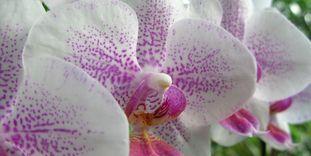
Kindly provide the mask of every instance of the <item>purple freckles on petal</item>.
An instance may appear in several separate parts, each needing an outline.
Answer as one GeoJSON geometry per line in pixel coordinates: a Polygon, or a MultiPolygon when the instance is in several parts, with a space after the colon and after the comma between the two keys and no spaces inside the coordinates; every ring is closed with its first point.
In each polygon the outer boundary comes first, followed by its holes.
{"type": "Polygon", "coordinates": [[[27,34],[23,28],[17,24],[15,25],[7,25],[0,28],[0,118],[2,118],[5,112],[7,112],[14,102],[13,98],[17,92],[18,85],[21,78],[22,70],[22,61],[21,57],[23,46],[27,36],[27,34]]]}
{"type": "Polygon", "coordinates": [[[254,134],[258,133],[259,127],[259,122],[257,118],[245,109],[242,109],[237,112],[229,117],[221,121],[220,124],[225,128],[230,131],[234,133],[245,136],[251,136],[254,134]]]}
{"type": "Polygon", "coordinates": [[[243,40],[246,19],[249,12],[249,6],[247,2],[247,0],[220,0],[220,2],[223,8],[224,13],[223,14],[222,22],[222,26],[234,36],[241,40],[243,40]]]}
{"type": "Polygon", "coordinates": [[[292,70],[292,67],[287,60],[288,56],[290,55],[285,53],[286,49],[286,47],[281,43],[280,43],[275,39],[269,36],[261,34],[257,34],[255,33],[250,36],[249,37],[246,43],[248,47],[254,54],[256,58],[257,64],[260,65],[261,71],[264,76],[262,79],[266,79],[266,76],[273,75],[277,75],[288,72],[288,71],[292,70]]]}
{"type": "Polygon", "coordinates": [[[291,97],[283,100],[281,100],[271,103],[273,104],[270,106],[270,113],[273,113],[271,114],[282,112],[286,110],[291,106],[293,101],[291,97]]]}
{"type": "Polygon", "coordinates": [[[87,25],[80,29],[69,28],[67,31],[69,36],[66,41],[68,46],[74,53],[70,56],[64,58],[65,60],[74,64],[82,69],[105,86],[114,96],[122,108],[124,108],[129,99],[132,86],[136,86],[132,82],[135,78],[135,74],[141,70],[137,62],[135,48],[137,36],[128,31],[125,27],[120,30],[108,25],[105,25],[100,29],[94,26],[87,25]]]}
{"type": "Polygon", "coordinates": [[[139,22],[139,28],[137,48],[137,57],[139,64],[143,67],[150,66],[155,67],[162,67],[166,56],[166,52],[165,45],[169,27],[173,23],[175,19],[174,14],[175,9],[171,3],[171,2],[164,0],[157,1],[153,0],[144,0],[137,5],[133,7],[137,14],[139,22]]]}

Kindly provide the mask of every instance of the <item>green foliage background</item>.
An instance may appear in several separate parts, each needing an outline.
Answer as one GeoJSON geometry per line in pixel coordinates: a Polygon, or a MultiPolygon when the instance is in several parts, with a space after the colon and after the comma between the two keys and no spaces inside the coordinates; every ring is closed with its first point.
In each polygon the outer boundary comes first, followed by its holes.
{"type": "MultiPolygon", "coordinates": [[[[213,156],[262,156],[266,155],[277,156],[311,156],[311,122],[300,125],[291,125],[292,137],[295,143],[298,143],[298,146],[294,149],[290,151],[279,151],[273,150],[267,145],[266,145],[257,138],[250,138],[243,142],[232,147],[223,147],[214,143],[213,144],[213,156]],[[266,148],[266,152],[264,154],[263,152],[266,148]]],[[[311,0],[273,0],[273,6],[282,12],[292,22],[303,32],[308,36],[311,41],[311,0]]]]}

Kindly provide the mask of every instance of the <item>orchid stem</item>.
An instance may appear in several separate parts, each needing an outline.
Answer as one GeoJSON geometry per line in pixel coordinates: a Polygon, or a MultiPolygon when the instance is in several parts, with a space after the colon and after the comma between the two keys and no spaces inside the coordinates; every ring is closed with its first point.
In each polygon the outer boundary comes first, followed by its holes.
{"type": "Polygon", "coordinates": [[[266,143],[264,141],[260,141],[261,145],[261,156],[267,156],[266,151],[266,143]]]}
{"type": "Polygon", "coordinates": [[[271,156],[277,156],[277,151],[273,149],[271,151],[271,156]]]}

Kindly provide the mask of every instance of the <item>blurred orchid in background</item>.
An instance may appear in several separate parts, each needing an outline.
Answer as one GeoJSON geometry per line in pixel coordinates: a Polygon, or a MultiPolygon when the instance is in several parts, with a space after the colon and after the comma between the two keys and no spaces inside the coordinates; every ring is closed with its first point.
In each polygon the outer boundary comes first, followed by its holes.
{"type": "MultiPolygon", "coordinates": [[[[226,146],[231,146],[243,140],[244,136],[258,135],[266,141],[270,143],[274,148],[285,149],[280,147],[291,147],[291,141],[287,125],[282,123],[286,121],[281,119],[277,119],[275,115],[269,115],[270,113],[274,114],[276,110],[281,111],[279,107],[290,107],[291,100],[286,98],[294,95],[302,91],[311,81],[310,72],[311,45],[309,40],[294,26],[284,17],[280,13],[273,9],[262,9],[271,1],[260,1],[263,5],[259,4],[259,1],[254,1],[254,6],[248,6],[252,3],[250,1],[242,0],[235,2],[223,0],[222,4],[224,11],[224,16],[222,22],[223,27],[245,43],[249,49],[255,55],[257,63],[257,87],[253,98],[245,108],[232,115],[219,123],[223,126],[215,125],[212,129],[212,136],[214,141],[226,146]],[[271,107],[269,113],[269,103],[274,103],[271,107]],[[226,129],[232,132],[225,131],[226,129]],[[278,100],[282,100],[275,103],[278,100]],[[266,133],[261,131],[267,131],[266,133]]],[[[299,111],[296,111],[296,116],[299,116],[299,111]]]]}
{"type": "MultiPolygon", "coordinates": [[[[215,6],[213,16],[204,10],[202,6],[209,6],[197,0],[189,6],[177,1],[147,1],[141,0],[124,2],[116,1],[110,1],[82,0],[53,8],[36,22],[31,31],[24,49],[24,79],[19,87],[12,112],[7,114],[2,122],[2,151],[9,155],[25,154],[30,155],[100,155],[104,153],[108,155],[161,155],[210,155],[210,137],[208,133],[209,125],[231,114],[237,110],[252,96],[255,85],[255,63],[253,57],[241,42],[216,24],[220,22],[221,17],[218,2],[215,6]],[[199,18],[210,19],[211,23],[199,18]]],[[[18,5],[17,0],[3,3],[14,3],[18,5]]],[[[4,10],[8,15],[14,10],[4,10]]],[[[22,10],[15,13],[23,14],[22,10]]]]}
{"type": "Polygon", "coordinates": [[[294,147],[293,144],[288,124],[300,124],[311,120],[310,107],[311,107],[310,103],[311,99],[311,89],[310,84],[307,88],[298,94],[292,97],[282,100],[271,103],[270,108],[270,121],[267,128],[268,132],[267,134],[260,136],[263,140],[269,143],[273,147],[279,150],[284,150],[289,149],[294,147]]]}

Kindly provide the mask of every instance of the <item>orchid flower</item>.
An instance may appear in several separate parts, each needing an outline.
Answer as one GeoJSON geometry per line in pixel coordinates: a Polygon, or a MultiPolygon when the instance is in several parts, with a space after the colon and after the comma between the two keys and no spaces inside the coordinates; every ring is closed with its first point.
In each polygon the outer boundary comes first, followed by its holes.
{"type": "MultiPolygon", "coordinates": [[[[229,31],[243,42],[255,56],[257,63],[257,81],[256,91],[253,98],[249,103],[250,107],[263,107],[259,110],[269,110],[267,106],[269,102],[287,98],[298,93],[306,87],[310,83],[311,79],[310,63],[309,59],[311,55],[310,51],[311,47],[310,41],[292,24],[283,16],[274,9],[263,9],[258,8],[250,15],[248,6],[249,2],[242,0],[237,3],[233,3],[223,0],[224,16],[222,23],[223,27],[229,31]],[[236,16],[234,18],[228,16],[236,16]]],[[[241,141],[243,137],[233,136],[236,134],[247,136],[251,136],[260,132],[260,122],[263,117],[266,122],[267,111],[263,113],[251,111],[246,109],[243,109],[220,122],[223,127],[232,132],[226,135],[217,135],[221,131],[227,131],[217,125],[212,129],[213,139],[217,142],[224,145],[229,146],[241,141]],[[224,142],[227,136],[234,139],[230,141],[224,142]],[[253,112],[258,115],[252,115],[253,112]]],[[[262,130],[267,130],[264,123],[262,130]]],[[[267,1],[267,4],[271,3],[267,1]]]]}
{"type": "Polygon", "coordinates": [[[51,10],[33,26],[24,49],[25,76],[20,88],[13,113],[8,115],[2,123],[3,147],[7,153],[11,152],[20,152],[29,155],[129,155],[190,155],[210,155],[210,142],[209,135],[205,133],[210,123],[218,121],[239,109],[243,103],[252,96],[255,86],[255,63],[253,57],[242,43],[223,29],[216,25],[200,19],[190,19],[176,20],[183,16],[180,5],[166,1],[134,1],[129,5],[119,1],[109,1],[84,0],[58,6],[51,10]]]}

